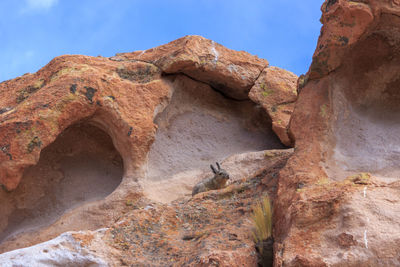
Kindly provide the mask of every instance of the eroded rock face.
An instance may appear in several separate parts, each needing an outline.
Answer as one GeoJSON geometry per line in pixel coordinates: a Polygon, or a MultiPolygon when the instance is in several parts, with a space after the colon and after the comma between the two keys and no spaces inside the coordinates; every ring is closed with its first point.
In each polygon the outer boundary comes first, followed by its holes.
{"type": "MultiPolygon", "coordinates": [[[[267,191],[275,197],[278,170],[282,168],[293,151],[263,152],[269,149],[281,149],[292,144],[287,131],[290,115],[295,99],[295,75],[274,67],[269,67],[267,62],[247,53],[234,51],[199,36],[189,36],[150,50],[121,54],[111,58],[76,56],[63,56],[56,58],[35,74],[29,74],[0,84],[0,181],[2,185],[0,213],[0,253],[50,240],[67,231],[94,230],[124,222],[134,236],[121,236],[113,230],[97,240],[103,240],[110,256],[119,263],[109,262],[118,266],[128,243],[133,246],[143,243],[148,233],[134,231],[136,225],[147,225],[149,219],[162,218],[166,210],[171,224],[159,222],[151,241],[153,246],[167,235],[170,243],[159,257],[155,251],[140,258],[133,254],[125,260],[133,264],[176,261],[183,263],[188,259],[206,264],[214,262],[229,266],[236,262],[255,262],[256,258],[247,217],[251,206],[267,191]],[[192,200],[190,193],[194,184],[210,174],[209,164],[219,160],[232,175],[227,191],[212,194],[210,199],[201,194],[192,200]],[[230,237],[233,244],[220,245],[218,239],[230,237]],[[232,229],[224,229],[220,226],[236,221],[232,229]],[[202,206],[200,217],[192,218],[190,214],[197,214],[198,206],[202,206]],[[185,233],[194,232],[195,237],[188,239],[182,237],[185,233]],[[175,258],[182,248],[186,249],[183,258],[175,258]],[[264,83],[274,94],[265,94],[264,83]],[[216,213],[211,216],[202,216],[212,209],[216,213]],[[197,232],[216,232],[208,237],[197,232]],[[199,242],[207,238],[207,247],[199,242]],[[243,198],[245,202],[237,202],[237,197],[243,198]],[[190,246],[181,246],[191,240],[190,246]],[[171,248],[177,252],[170,254],[171,248]],[[242,210],[235,213],[236,207],[242,210]]],[[[67,264],[95,264],[83,256],[67,264]]],[[[62,246],[71,247],[66,243],[75,241],[68,239],[62,246]]],[[[74,254],[79,249],[72,245],[74,254]]]]}
{"type": "Polygon", "coordinates": [[[240,173],[240,178],[223,190],[217,190],[201,193],[194,197],[188,196],[167,204],[152,202],[142,199],[138,201],[127,202],[129,209],[126,213],[107,228],[96,231],[68,232],[53,240],[31,247],[13,251],[0,255],[0,261],[15,264],[34,265],[40,263],[49,266],[56,263],[74,266],[86,266],[90,264],[97,266],[161,266],[169,265],[178,266],[208,266],[212,265],[225,266],[257,266],[257,258],[252,237],[252,224],[249,218],[252,206],[256,202],[267,193],[274,199],[279,172],[294,150],[284,150],[262,151],[257,155],[252,153],[231,158],[222,163],[232,170],[236,170],[236,174],[240,173]],[[250,160],[253,165],[246,174],[236,166],[246,166],[250,160]]]}
{"type": "Polygon", "coordinates": [[[162,72],[153,65],[141,62],[130,62],[122,63],[103,58],[94,58],[82,56],[63,56],[53,60],[45,67],[36,73],[26,75],[16,79],[4,82],[0,86],[0,92],[2,96],[0,104],[3,110],[9,110],[1,113],[0,124],[1,147],[0,162],[0,182],[9,190],[15,189],[19,183],[25,168],[37,163],[41,150],[54,141],[57,136],[68,127],[83,120],[88,120],[105,130],[111,137],[116,147],[121,154],[125,162],[125,171],[130,172],[137,168],[142,162],[153,139],[155,128],[153,121],[154,110],[163,100],[168,98],[169,88],[167,83],[159,78],[162,72]],[[120,76],[120,70],[126,71],[120,76]],[[143,80],[146,75],[146,84],[143,80]]]}
{"type": "Polygon", "coordinates": [[[285,146],[293,146],[293,141],[289,136],[287,131],[290,115],[292,113],[297,95],[296,89],[297,76],[288,71],[274,67],[270,67],[267,61],[242,51],[235,51],[200,36],[187,36],[161,46],[147,50],[130,53],[122,53],[115,56],[113,60],[135,60],[148,62],[157,66],[166,74],[182,73],[194,79],[205,83],[229,97],[239,100],[250,99],[265,108],[273,123],[273,129],[285,146]]]}
{"type": "Polygon", "coordinates": [[[248,152],[260,151],[271,149],[284,148],[272,130],[271,123],[264,109],[250,100],[242,101],[236,101],[226,98],[206,84],[197,82],[183,75],[178,75],[171,80],[174,90],[168,107],[154,119],[158,127],[155,140],[150,150],[147,167],[146,178],[141,180],[145,193],[153,199],[164,202],[168,202],[186,194],[190,194],[197,180],[193,177],[201,176],[205,172],[207,176],[213,175],[209,167],[210,163],[223,160],[232,155],[248,152]],[[160,181],[166,190],[160,188],[160,181]]]}
{"type": "Polygon", "coordinates": [[[246,52],[242,51],[233,51],[211,40],[206,39],[200,36],[187,36],[161,46],[147,50],[128,53],[118,54],[114,59],[120,59],[137,60],[151,63],[157,66],[164,72],[169,74],[178,73],[183,73],[195,79],[206,83],[235,99],[248,99],[248,93],[260,74],[268,65],[267,60],[261,59],[246,52]]]}
{"type": "Polygon", "coordinates": [[[397,1],[329,1],[322,6],[322,18],[323,26],[311,67],[300,87],[300,94],[291,120],[290,133],[296,139],[296,152],[282,172],[275,209],[276,220],[276,264],[288,266],[396,266],[400,264],[399,254],[400,226],[398,219],[400,195],[398,183],[398,144],[399,96],[398,84],[400,35],[399,5],[397,1]]]}
{"type": "MultiPolygon", "coordinates": [[[[123,175],[122,159],[115,149],[109,136],[98,128],[90,125],[80,124],[68,128],[50,145],[43,150],[38,164],[26,169],[20,185],[12,192],[0,192],[3,215],[0,219],[0,243],[5,243],[0,246],[0,251],[6,247],[6,243],[11,244],[22,233],[33,232],[37,234],[37,230],[52,224],[67,211],[90,202],[103,199],[113,192],[121,182],[123,175]]],[[[79,228],[80,223],[76,222],[75,227],[79,228]]],[[[88,217],[86,221],[91,221],[88,217]]]]}
{"type": "MultiPolygon", "coordinates": [[[[58,134],[71,125],[82,120],[87,119],[105,129],[126,162],[125,167],[126,172],[132,172],[140,167],[154,138],[155,127],[153,120],[160,107],[165,106],[173,90],[167,80],[161,77],[161,73],[187,73],[179,68],[173,71],[161,64],[154,65],[155,58],[169,60],[177,47],[180,55],[172,61],[178,64],[186,64],[185,58],[204,54],[203,60],[205,64],[220,67],[204,68],[195,62],[191,62],[193,71],[206,75],[213,76],[212,81],[217,79],[228,84],[230,78],[236,86],[226,86],[223,93],[234,98],[241,83],[235,74],[229,71],[229,65],[243,70],[239,78],[246,81],[242,88],[246,88],[245,98],[261,73],[267,66],[267,62],[244,52],[238,52],[225,48],[199,36],[188,36],[143,53],[128,53],[110,58],[75,56],[63,56],[55,59],[35,74],[29,74],[0,84],[1,102],[1,142],[0,182],[9,190],[15,189],[21,178],[24,168],[37,163],[41,149],[54,141],[58,134]],[[222,55],[217,58],[208,56],[215,50],[222,55]],[[141,57],[146,55],[146,60],[152,63],[143,62],[141,57]],[[157,52],[154,56],[151,51],[157,52]]],[[[277,91],[291,87],[291,91],[295,90],[290,80],[285,88],[276,88],[277,91]]],[[[195,78],[213,84],[208,79],[195,78]]],[[[294,101],[291,94],[287,102],[294,101]]],[[[284,70],[277,75],[285,75],[284,70]]],[[[270,81],[276,78],[272,75],[270,81]]],[[[275,120],[267,110],[268,115],[275,120]]]]}

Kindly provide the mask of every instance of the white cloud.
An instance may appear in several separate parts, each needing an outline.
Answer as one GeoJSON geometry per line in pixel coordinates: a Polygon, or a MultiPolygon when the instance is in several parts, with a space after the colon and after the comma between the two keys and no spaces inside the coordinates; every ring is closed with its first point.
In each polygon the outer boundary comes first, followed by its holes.
{"type": "Polygon", "coordinates": [[[58,0],[26,0],[27,8],[27,9],[34,10],[47,10],[51,8],[53,6],[57,4],[58,0]]]}

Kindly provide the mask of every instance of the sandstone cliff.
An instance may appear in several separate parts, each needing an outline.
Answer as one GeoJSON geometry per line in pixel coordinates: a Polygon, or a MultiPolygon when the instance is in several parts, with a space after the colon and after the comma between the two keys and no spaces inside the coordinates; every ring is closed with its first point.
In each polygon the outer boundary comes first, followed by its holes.
{"type": "Polygon", "coordinates": [[[36,73],[0,83],[0,182],[3,186],[0,196],[0,251],[4,252],[37,244],[33,247],[1,254],[0,261],[29,266],[41,262],[50,266],[55,264],[81,266],[89,264],[118,266],[123,265],[208,265],[214,263],[227,266],[238,264],[257,264],[257,257],[251,234],[252,224],[248,217],[254,204],[267,192],[274,200],[279,172],[293,151],[285,149],[294,143],[288,133],[289,120],[297,97],[296,88],[297,76],[285,70],[269,66],[267,61],[247,53],[230,50],[210,40],[197,36],[187,36],[165,45],[144,51],[119,54],[111,58],[78,56],[63,56],[56,58],[36,73]],[[208,192],[191,197],[191,191],[195,183],[210,175],[209,164],[219,160],[231,176],[228,188],[223,190],[208,192]]]}
{"type": "Polygon", "coordinates": [[[323,25],[311,66],[306,76],[299,79],[299,95],[290,125],[290,134],[296,141],[296,151],[280,174],[278,196],[275,208],[276,241],[275,245],[276,265],[293,266],[400,266],[400,240],[399,205],[400,197],[398,176],[399,110],[398,56],[400,24],[399,18],[400,6],[398,1],[382,1],[376,0],[358,1],[328,0],[321,7],[323,25]]]}
{"type": "Polygon", "coordinates": [[[8,266],[19,265],[33,266],[39,262],[45,265],[110,266],[257,266],[257,254],[252,237],[250,214],[255,203],[268,193],[273,203],[274,266],[400,266],[400,197],[398,176],[399,142],[399,81],[400,3],[396,0],[327,0],[322,6],[321,33],[309,72],[298,79],[293,73],[268,65],[267,61],[243,52],[233,51],[200,36],[188,36],[149,50],[118,54],[112,58],[76,56],[63,56],[55,59],[39,71],[0,84],[0,182],[3,186],[0,196],[0,261],[8,266]],[[192,185],[210,175],[207,165],[219,160],[231,176],[228,187],[191,196],[192,185]]]}

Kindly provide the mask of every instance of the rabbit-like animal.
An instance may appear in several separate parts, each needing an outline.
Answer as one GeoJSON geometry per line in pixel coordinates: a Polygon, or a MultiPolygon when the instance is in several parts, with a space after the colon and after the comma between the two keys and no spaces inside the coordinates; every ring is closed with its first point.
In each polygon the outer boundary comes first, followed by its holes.
{"type": "Polygon", "coordinates": [[[199,193],[204,192],[211,190],[220,189],[225,187],[226,183],[229,179],[229,175],[225,170],[221,168],[218,162],[216,162],[216,164],[218,168],[218,171],[213,165],[209,165],[214,174],[214,176],[201,181],[193,187],[192,195],[193,196],[199,193]]]}

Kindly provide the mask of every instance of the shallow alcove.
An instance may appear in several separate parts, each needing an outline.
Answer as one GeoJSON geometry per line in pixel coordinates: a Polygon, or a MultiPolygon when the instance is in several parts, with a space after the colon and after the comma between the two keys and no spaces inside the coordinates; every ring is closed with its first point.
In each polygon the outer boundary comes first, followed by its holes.
{"type": "Polygon", "coordinates": [[[21,183],[15,191],[8,193],[0,191],[0,200],[2,204],[0,224],[0,243],[16,235],[37,230],[50,225],[67,211],[89,202],[103,199],[115,190],[121,182],[123,175],[123,163],[120,155],[115,148],[109,135],[102,130],[86,123],[71,126],[58,136],[54,142],[42,150],[39,161],[36,165],[26,169],[21,183]]]}
{"type": "Polygon", "coordinates": [[[328,173],[333,179],[340,180],[345,178],[349,175],[360,172],[369,172],[387,181],[397,180],[400,174],[400,81],[399,77],[400,71],[400,38],[396,33],[400,32],[400,18],[390,15],[382,15],[380,23],[350,51],[341,69],[336,72],[330,80],[332,91],[332,100],[335,118],[333,125],[333,147],[331,159],[327,161],[326,168],[328,173]]]}
{"type": "Polygon", "coordinates": [[[232,155],[269,149],[279,149],[284,147],[272,130],[270,119],[263,109],[250,100],[235,100],[227,97],[213,89],[208,85],[191,79],[183,75],[171,78],[173,90],[171,99],[167,107],[155,117],[155,122],[158,126],[155,140],[149,153],[146,178],[142,181],[145,192],[152,199],[164,202],[171,201],[178,197],[191,192],[193,184],[198,180],[202,173],[211,174],[209,167],[210,163],[220,162],[232,155]]]}

